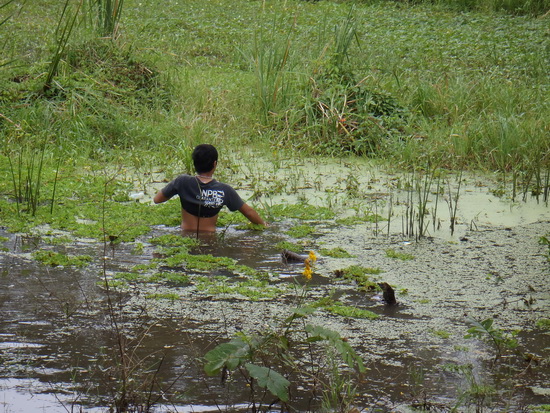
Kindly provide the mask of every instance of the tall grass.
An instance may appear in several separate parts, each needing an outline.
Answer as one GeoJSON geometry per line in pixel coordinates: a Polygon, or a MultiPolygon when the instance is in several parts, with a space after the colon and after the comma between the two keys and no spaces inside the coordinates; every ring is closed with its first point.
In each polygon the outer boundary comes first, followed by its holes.
{"type": "Polygon", "coordinates": [[[291,40],[292,30],[288,30],[286,36],[280,37],[274,32],[270,36],[261,31],[255,33],[252,49],[248,58],[251,62],[252,69],[256,78],[255,94],[259,107],[260,115],[264,123],[267,123],[269,118],[287,105],[291,97],[292,91],[292,85],[289,77],[289,73],[292,69],[292,63],[290,60],[291,40]]]}
{"type": "Polygon", "coordinates": [[[84,0],[80,0],[74,8],[71,7],[71,0],[65,0],[63,7],[54,36],[55,38],[55,50],[53,54],[42,90],[46,92],[52,88],[52,84],[54,77],[57,73],[60,62],[64,54],[78,19],[80,10],[84,0]]]}
{"type": "MultiPolygon", "coordinates": [[[[454,9],[465,11],[501,12],[516,14],[539,15],[543,14],[549,11],[550,7],[550,1],[546,0],[440,0],[439,3],[454,9]]],[[[427,0],[426,2],[431,3],[433,0],[427,0]]]]}
{"type": "Polygon", "coordinates": [[[94,20],[98,33],[102,36],[115,38],[117,34],[118,28],[121,18],[124,4],[124,0],[88,0],[88,5],[92,15],[97,16],[94,20]]]}
{"type": "MultiPolygon", "coordinates": [[[[124,27],[112,49],[90,45],[77,45],[78,37],[67,43],[57,67],[56,80],[62,87],[60,94],[47,100],[35,99],[31,92],[39,80],[43,81],[42,68],[49,59],[47,43],[37,47],[37,39],[51,38],[53,17],[34,4],[27,3],[26,14],[16,15],[0,27],[0,37],[13,32],[22,62],[14,76],[0,79],[4,91],[0,98],[0,113],[15,125],[27,125],[30,130],[50,130],[64,150],[74,153],[97,153],[141,147],[145,149],[203,140],[224,144],[229,141],[268,144],[326,154],[359,153],[388,158],[396,163],[413,164],[427,154],[441,161],[441,166],[517,170],[522,165],[548,166],[549,159],[532,155],[548,151],[547,139],[549,110],[545,97],[548,93],[548,70],[544,60],[546,19],[474,12],[458,13],[440,5],[396,5],[392,3],[356,3],[351,14],[349,3],[292,1],[267,3],[191,0],[184,3],[168,0],[157,14],[151,14],[153,0],[128,0],[124,2],[124,27]],[[29,79],[18,83],[10,81],[15,77],[29,79]],[[26,58],[39,64],[24,64],[26,58]]],[[[122,1],[105,8],[120,18],[122,1]]],[[[10,132],[10,122],[4,122],[2,133],[10,132]]],[[[96,13],[102,3],[90,0],[96,13]]],[[[62,41],[52,45],[62,52],[62,41]]]]}

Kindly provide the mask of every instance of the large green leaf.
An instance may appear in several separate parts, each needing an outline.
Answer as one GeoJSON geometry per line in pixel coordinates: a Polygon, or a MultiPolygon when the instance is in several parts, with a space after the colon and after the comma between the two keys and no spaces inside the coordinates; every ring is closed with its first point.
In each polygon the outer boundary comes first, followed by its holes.
{"type": "Polygon", "coordinates": [[[270,392],[281,400],[287,402],[289,397],[288,389],[290,382],[279,373],[269,368],[248,363],[245,366],[251,377],[255,379],[260,387],[267,388],[270,392]]]}
{"type": "Polygon", "coordinates": [[[341,337],[339,333],[333,330],[320,326],[308,325],[304,328],[309,335],[308,340],[309,342],[322,341],[328,341],[338,352],[344,361],[350,366],[355,366],[359,372],[365,372],[366,370],[362,360],[356,353],[347,341],[341,337]]]}
{"type": "Polygon", "coordinates": [[[284,323],[288,325],[289,324],[296,319],[303,318],[307,317],[308,316],[317,310],[315,307],[311,306],[307,306],[303,307],[298,307],[293,309],[292,311],[292,315],[287,318],[284,323]]]}
{"type": "Polygon", "coordinates": [[[211,376],[219,374],[222,368],[225,367],[230,370],[232,370],[239,366],[248,356],[248,345],[243,341],[238,339],[227,343],[223,343],[217,346],[205,355],[207,362],[205,366],[205,372],[211,376]]]}

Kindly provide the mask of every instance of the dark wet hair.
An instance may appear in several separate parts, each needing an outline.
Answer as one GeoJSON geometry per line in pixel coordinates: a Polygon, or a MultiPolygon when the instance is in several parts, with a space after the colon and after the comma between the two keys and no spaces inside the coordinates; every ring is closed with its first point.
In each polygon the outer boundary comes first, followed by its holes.
{"type": "Polygon", "coordinates": [[[214,167],[214,163],[218,160],[218,153],[216,149],[213,145],[207,144],[201,144],[196,146],[192,154],[192,157],[195,169],[197,173],[203,173],[211,171],[214,167]]]}

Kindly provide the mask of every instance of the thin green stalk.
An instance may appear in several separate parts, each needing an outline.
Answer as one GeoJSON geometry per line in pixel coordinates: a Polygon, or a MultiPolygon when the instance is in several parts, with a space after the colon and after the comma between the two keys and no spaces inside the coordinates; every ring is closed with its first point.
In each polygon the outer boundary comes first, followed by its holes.
{"type": "Polygon", "coordinates": [[[18,188],[16,180],[14,167],[12,162],[11,160],[11,156],[7,155],[9,156],[7,156],[10,168],[12,179],[14,194],[15,198],[17,207],[17,212],[19,216],[20,214],[20,197],[18,193],[18,188]]]}
{"type": "Polygon", "coordinates": [[[32,198],[32,215],[34,216],[38,207],[39,202],[39,198],[41,186],[42,171],[46,145],[44,144],[41,152],[36,179],[34,191],[32,198]]]}
{"type": "Polygon", "coordinates": [[[454,233],[456,221],[457,209],[462,179],[463,170],[461,168],[458,178],[458,185],[455,197],[454,198],[449,184],[449,201],[450,221],[451,237],[454,233]]]}
{"type": "Polygon", "coordinates": [[[442,174],[438,173],[437,181],[436,190],[435,204],[433,212],[433,229],[435,232],[436,228],[437,215],[438,209],[439,195],[441,187],[441,175],[442,174]]]}
{"type": "Polygon", "coordinates": [[[56,191],[58,179],[59,170],[61,162],[61,156],[59,156],[55,174],[54,181],[54,185],[53,189],[52,194],[50,209],[50,214],[53,214],[53,210],[54,206],[56,191]]]}
{"type": "Polygon", "coordinates": [[[58,23],[55,34],[56,42],[56,49],[53,56],[43,88],[43,92],[48,91],[52,86],[53,79],[57,73],[60,61],[67,46],[78,17],[82,4],[84,0],[80,0],[76,10],[72,16],[67,17],[67,21],[65,21],[68,13],[70,0],[66,0],[60,17],[58,23]]]}

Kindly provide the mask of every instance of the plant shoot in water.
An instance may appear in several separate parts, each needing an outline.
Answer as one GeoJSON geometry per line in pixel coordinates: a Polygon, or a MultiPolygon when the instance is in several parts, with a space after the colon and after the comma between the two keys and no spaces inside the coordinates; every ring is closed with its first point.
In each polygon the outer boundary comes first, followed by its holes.
{"type": "Polygon", "coordinates": [[[465,338],[476,338],[484,340],[493,346],[495,353],[494,363],[496,363],[506,349],[513,350],[518,346],[518,342],[514,337],[515,333],[509,334],[493,325],[494,321],[491,317],[481,322],[471,317],[466,320],[471,326],[468,330],[468,334],[465,335],[465,338]]]}

